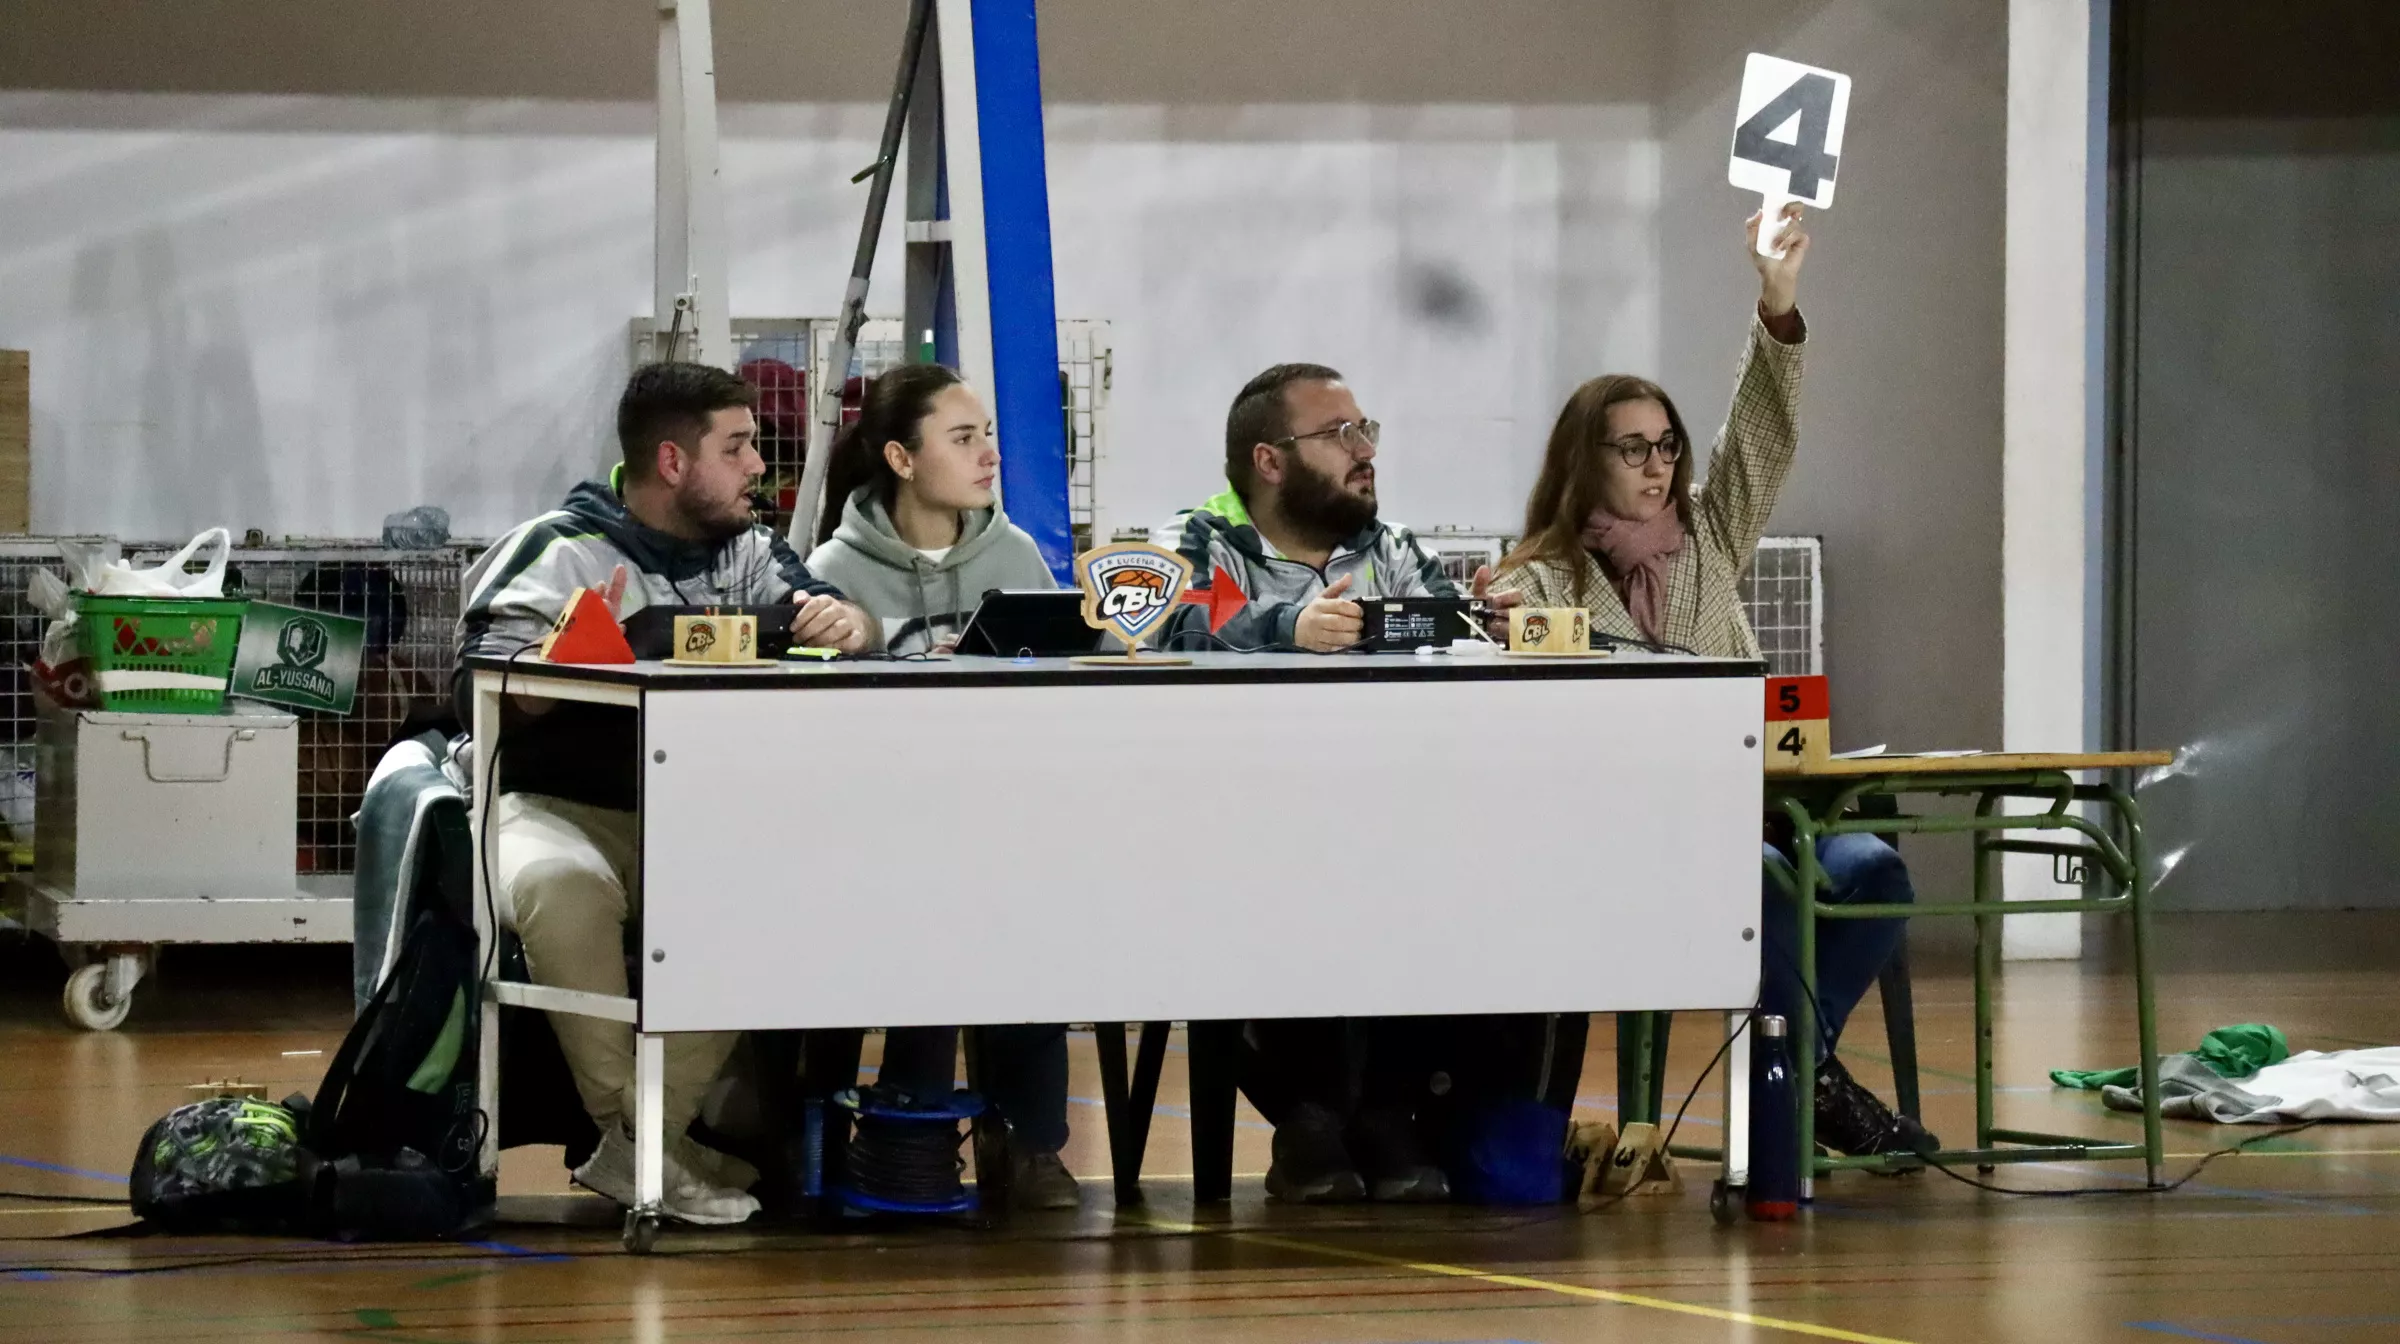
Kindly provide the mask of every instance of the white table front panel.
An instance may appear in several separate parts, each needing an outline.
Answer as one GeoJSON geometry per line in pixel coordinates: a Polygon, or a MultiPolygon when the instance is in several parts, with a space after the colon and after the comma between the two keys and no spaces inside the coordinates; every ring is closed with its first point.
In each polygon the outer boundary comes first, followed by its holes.
{"type": "Polygon", "coordinates": [[[1760,760],[1761,683],[1752,677],[689,691],[648,695],[645,713],[643,1025],[653,1031],[982,1023],[1742,1007],[1752,1002],[1758,975],[1760,760]]]}

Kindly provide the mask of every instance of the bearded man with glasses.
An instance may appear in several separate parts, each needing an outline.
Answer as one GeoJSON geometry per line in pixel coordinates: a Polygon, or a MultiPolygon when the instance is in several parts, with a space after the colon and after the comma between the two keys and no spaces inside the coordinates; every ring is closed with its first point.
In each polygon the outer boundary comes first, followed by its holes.
{"type": "MultiPolygon", "coordinates": [[[[1375,461],[1381,426],[1363,412],[1341,372],[1319,364],[1287,363],[1266,369],[1240,389],[1229,412],[1226,433],[1226,490],[1186,515],[1179,548],[1194,566],[1194,586],[1212,586],[1220,573],[1240,588],[1248,603],[1216,632],[1226,643],[1243,649],[1286,648],[1332,653],[1356,645],[1364,632],[1358,597],[1460,596],[1457,587],[1408,530],[1378,520],[1375,461]]],[[[1473,596],[1486,597],[1489,572],[1477,573],[1473,596]]]]}

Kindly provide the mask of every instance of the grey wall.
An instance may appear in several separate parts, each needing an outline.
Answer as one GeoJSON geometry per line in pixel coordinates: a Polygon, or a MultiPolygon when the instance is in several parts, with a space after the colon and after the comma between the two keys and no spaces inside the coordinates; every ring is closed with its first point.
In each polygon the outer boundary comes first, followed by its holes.
{"type": "MultiPolygon", "coordinates": [[[[1053,194],[1088,148],[1122,143],[1134,107],[1155,141],[1215,144],[1251,137],[1319,154],[1332,141],[1403,135],[1389,209],[1442,181],[1451,142],[1599,146],[1513,164],[1492,189],[1523,192],[1526,162],[1555,178],[1522,204],[1563,261],[1513,264],[1519,291],[1556,293],[1547,331],[1522,347],[1547,391],[1507,428],[1515,447],[1472,470],[1529,474],[1556,400],[1578,377],[1628,364],[1661,377],[1697,424],[1720,418],[1755,281],[1740,248],[1738,221],[1754,205],[1722,180],[1742,55],[1762,49],[1852,73],[1856,84],[1839,204],[1822,219],[1803,301],[1813,322],[1804,458],[1772,527],[1827,538],[1837,745],[1990,746],[1999,742],[2000,343],[2006,0],[1668,0],[1421,2],[1410,0],[1041,0],[1046,97],[1100,126],[1053,124],[1053,194]]],[[[0,88],[313,95],[380,100],[539,100],[542,132],[559,135],[580,115],[618,135],[641,130],[652,83],[652,9],[640,0],[414,0],[10,0],[0,88]]],[[[840,108],[843,137],[884,95],[904,7],[833,0],[716,0],[722,97],[840,108]]],[[[1131,269],[1124,283],[1087,291],[1121,323],[1178,292],[1163,273],[1131,269]]],[[[1464,356],[1403,351],[1387,383],[1435,383],[1464,356]]],[[[1062,304],[1095,242],[1059,221],[1062,304]]],[[[1109,229],[1128,234],[1173,223],[1173,198],[1129,206],[1109,229]]],[[[1120,352],[1120,376],[1189,356],[1181,339],[1120,352]]],[[[764,116],[747,134],[806,134],[827,116],[764,116]]],[[[1483,373],[1452,374],[1454,400],[1488,399],[1483,373]]],[[[810,217],[842,215],[849,188],[832,187],[810,217]]],[[[1302,209],[1287,192],[1255,207],[1281,217],[1302,209]]],[[[334,115],[322,101],[283,110],[279,120],[334,115]]],[[[1477,238],[1441,235],[1436,245],[1475,249],[1477,238]]],[[[401,119],[412,133],[449,123],[401,119]]],[[[609,198],[611,216],[643,205],[609,198]]]]}
{"type": "MultiPolygon", "coordinates": [[[[1507,0],[1428,4],[1410,0],[1328,0],[1302,5],[1273,0],[1040,0],[1046,98],[1054,102],[1270,103],[1351,102],[1576,103],[1613,100],[1644,89],[1656,52],[1654,5],[1507,0]]],[[[643,0],[63,0],[9,0],[0,87],[165,92],[648,100],[654,87],[654,8],[643,0]]],[[[897,0],[713,0],[721,96],[734,101],[807,102],[879,101],[887,96],[907,7],[897,0]]]]}
{"type": "Polygon", "coordinates": [[[2137,323],[2129,340],[2136,542],[2132,738],[2191,749],[2190,769],[2147,795],[2155,844],[2179,859],[2160,890],[2169,908],[2239,910],[2400,907],[2400,701],[2390,686],[2400,655],[2400,261],[2400,10],[2375,0],[2309,5],[2307,23],[2248,4],[2142,1],[2132,73],[2138,222],[2130,257],[2137,323]]]}

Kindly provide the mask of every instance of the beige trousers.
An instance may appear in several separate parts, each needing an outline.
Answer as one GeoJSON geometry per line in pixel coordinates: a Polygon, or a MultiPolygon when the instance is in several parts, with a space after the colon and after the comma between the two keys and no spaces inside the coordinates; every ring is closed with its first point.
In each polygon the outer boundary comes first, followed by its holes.
{"type": "MultiPolygon", "coordinates": [[[[635,814],[531,794],[505,794],[493,802],[495,881],[506,894],[534,983],[619,997],[629,994],[623,928],[640,911],[638,829],[635,814]]],[[[587,1112],[600,1127],[628,1127],[636,1106],[634,1031],[631,1024],[554,1012],[549,1016],[587,1112]]],[[[705,1094],[737,1042],[738,1033],[681,1033],[665,1038],[663,1135],[670,1151],[700,1110],[705,1094]]]]}

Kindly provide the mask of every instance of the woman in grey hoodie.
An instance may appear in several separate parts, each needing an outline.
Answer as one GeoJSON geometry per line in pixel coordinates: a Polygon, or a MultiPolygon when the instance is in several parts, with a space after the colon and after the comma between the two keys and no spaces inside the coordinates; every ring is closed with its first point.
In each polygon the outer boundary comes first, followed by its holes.
{"type": "Polygon", "coordinates": [[[985,405],[954,370],[931,363],[894,368],[867,385],[859,418],[838,435],[831,449],[825,498],[841,505],[829,510],[807,564],[810,572],[834,584],[882,621],[891,654],[943,651],[955,643],[983,594],[989,590],[1057,587],[1031,536],[1009,522],[994,493],[1000,461],[985,405]]]}
{"type": "MultiPolygon", "coordinates": [[[[838,522],[823,523],[808,568],[879,618],[893,654],[946,651],[956,640],[986,590],[1057,587],[1030,536],[1007,520],[994,492],[1000,462],[985,405],[955,371],[938,364],[898,366],[868,384],[859,418],[835,438],[827,473],[827,499],[842,501],[838,522]]],[[[1066,1116],[1068,1068],[1064,1028],[1056,1023],[980,1027],[981,1087],[1008,1122],[1013,1160],[1010,1202],[1018,1208],[1073,1208],[1079,1187],[1059,1156],[1070,1135],[1066,1116]]],[[[913,1027],[887,1032],[880,1080],[919,1094],[944,1090],[951,1077],[957,1039],[952,1028],[913,1027]]]]}

